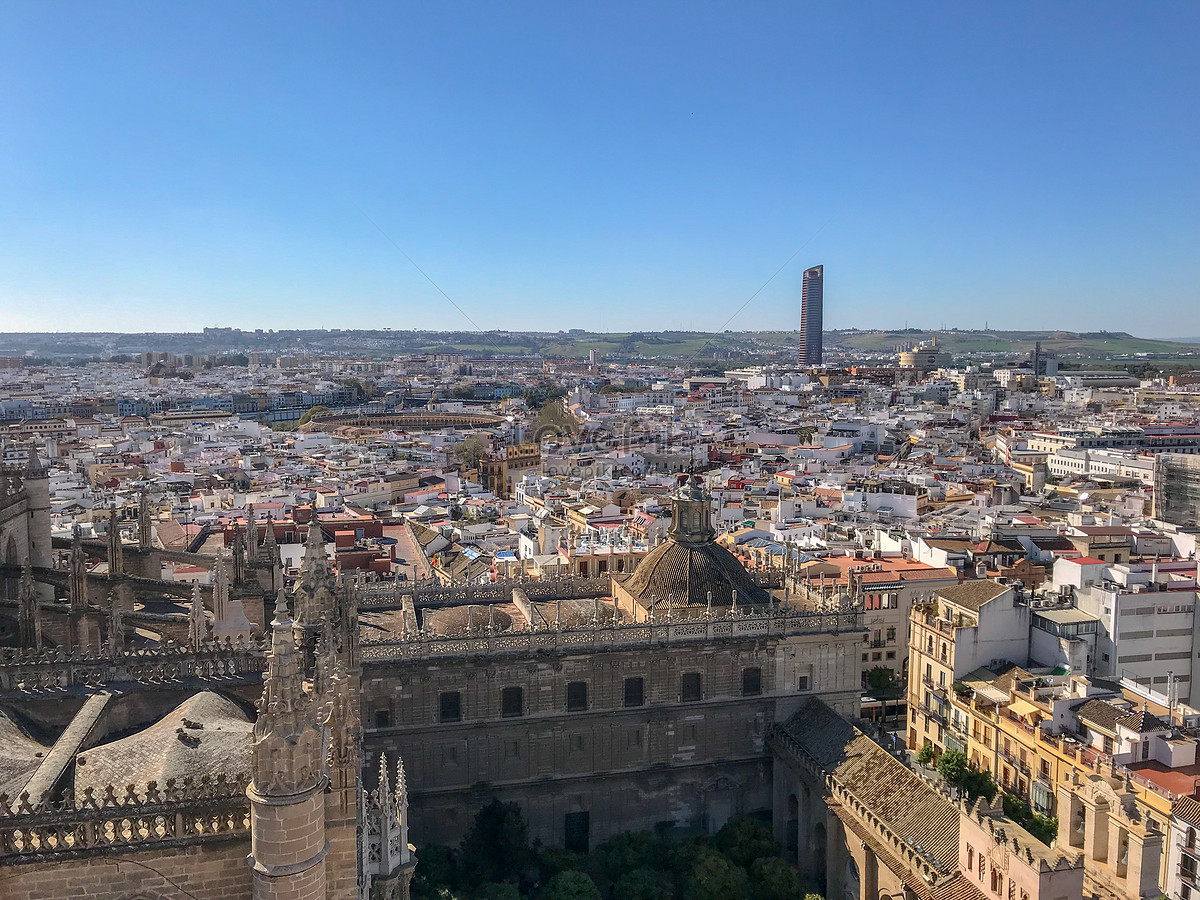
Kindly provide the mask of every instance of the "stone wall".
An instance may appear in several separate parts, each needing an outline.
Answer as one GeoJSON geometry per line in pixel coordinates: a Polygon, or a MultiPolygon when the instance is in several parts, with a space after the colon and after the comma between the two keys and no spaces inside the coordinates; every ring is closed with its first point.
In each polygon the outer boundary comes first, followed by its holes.
{"type": "Polygon", "coordinates": [[[7,864],[0,871],[0,895],[9,900],[126,900],[251,900],[251,873],[246,863],[250,836],[240,835],[180,847],[156,846],[115,856],[91,856],[79,858],[60,858],[48,863],[7,864]]]}
{"type": "Polygon", "coordinates": [[[538,652],[487,659],[462,657],[366,663],[361,684],[368,759],[383,751],[403,758],[408,772],[414,843],[455,842],[465,833],[475,809],[493,795],[518,800],[527,811],[532,835],[554,845],[563,843],[567,813],[589,813],[592,844],[610,834],[669,821],[678,826],[716,829],[731,815],[770,809],[770,771],[764,736],[814,690],[832,705],[851,713],[859,695],[858,652],[862,631],[672,644],[596,652],[538,652]],[[439,722],[440,694],[458,692],[461,722],[439,722]],[[644,706],[625,707],[625,679],[643,678],[644,706]],[[502,691],[521,687],[521,715],[502,715],[502,691]],[[587,684],[587,708],[568,710],[568,683],[587,684]],[[682,697],[682,675],[700,674],[700,700],[682,697]],[[761,671],[761,692],[743,681],[748,668],[761,671]]]}

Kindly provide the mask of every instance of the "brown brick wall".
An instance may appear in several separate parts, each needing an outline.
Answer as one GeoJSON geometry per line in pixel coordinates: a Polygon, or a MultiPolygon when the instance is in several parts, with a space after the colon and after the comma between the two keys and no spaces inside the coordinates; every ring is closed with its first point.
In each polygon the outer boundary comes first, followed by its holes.
{"type": "Polygon", "coordinates": [[[52,863],[31,863],[8,866],[0,871],[0,897],[10,900],[127,900],[134,897],[147,900],[251,900],[251,873],[246,862],[250,841],[237,838],[178,848],[162,847],[120,855],[58,860],[52,863]]]}

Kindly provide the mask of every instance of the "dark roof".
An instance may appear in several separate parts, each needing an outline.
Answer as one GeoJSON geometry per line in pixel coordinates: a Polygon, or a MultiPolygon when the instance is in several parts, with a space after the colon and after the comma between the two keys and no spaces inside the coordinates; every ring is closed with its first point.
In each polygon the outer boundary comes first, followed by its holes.
{"type": "Polygon", "coordinates": [[[1200,803],[1190,797],[1183,797],[1175,801],[1172,810],[1175,816],[1194,826],[1200,826],[1200,803]]]}
{"type": "Polygon", "coordinates": [[[1102,699],[1090,699],[1074,710],[1077,717],[1097,727],[1115,734],[1117,721],[1128,714],[1128,710],[1122,708],[1102,699]]]}
{"type": "Polygon", "coordinates": [[[1060,535],[1049,537],[1036,537],[1031,540],[1038,549],[1050,551],[1057,550],[1073,551],[1076,547],[1065,537],[1060,535]]]}
{"type": "Polygon", "coordinates": [[[980,579],[965,582],[961,584],[936,590],[938,595],[956,604],[977,612],[985,603],[999,596],[1010,589],[1008,586],[992,580],[980,579]]]}
{"type": "Polygon", "coordinates": [[[632,575],[624,582],[623,587],[647,609],[662,604],[675,608],[689,606],[706,606],[711,591],[713,605],[730,606],[736,589],[738,604],[767,603],[769,593],[759,586],[733,554],[714,542],[701,543],[683,542],[669,539],[654,549],[640,562],[632,575]]]}
{"type": "Polygon", "coordinates": [[[953,871],[958,865],[959,809],[955,804],[929,785],[862,732],[817,698],[810,698],[783,726],[784,731],[827,773],[832,775],[908,844],[921,847],[944,871],[953,871]]]}
{"type": "Polygon", "coordinates": [[[1169,730],[1170,726],[1164,721],[1143,708],[1118,719],[1116,724],[1141,734],[1169,730]]]}

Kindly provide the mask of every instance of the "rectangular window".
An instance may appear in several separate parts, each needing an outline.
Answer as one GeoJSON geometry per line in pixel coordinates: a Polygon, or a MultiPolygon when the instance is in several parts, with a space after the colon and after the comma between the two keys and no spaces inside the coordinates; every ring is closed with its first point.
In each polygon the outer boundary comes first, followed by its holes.
{"type": "Polygon", "coordinates": [[[590,836],[590,814],[586,811],[566,813],[564,820],[565,839],[564,841],[565,849],[571,852],[585,854],[589,852],[590,836]]]}
{"type": "Polygon", "coordinates": [[[439,696],[439,721],[443,723],[461,721],[461,697],[460,693],[456,691],[450,692],[442,692],[439,696]]]}
{"type": "Polygon", "coordinates": [[[587,682],[581,681],[567,683],[567,711],[586,711],[588,708],[588,686],[587,682]]]}
{"type": "Polygon", "coordinates": [[[519,687],[507,687],[502,689],[501,696],[501,715],[504,717],[517,717],[522,716],[524,712],[523,703],[523,688],[519,687]]]}
{"type": "Polygon", "coordinates": [[[630,677],[624,679],[624,707],[639,707],[644,705],[644,679],[641,677],[630,677]]]}
{"type": "Polygon", "coordinates": [[[797,692],[806,692],[811,690],[810,683],[810,676],[806,674],[798,676],[797,687],[797,692]]]}
{"type": "Polygon", "coordinates": [[[756,696],[762,694],[762,673],[760,668],[754,667],[742,670],[742,696],[756,696]]]}
{"type": "Polygon", "coordinates": [[[702,700],[702,680],[701,673],[697,672],[692,673],[686,673],[681,676],[680,699],[685,702],[692,702],[702,700]]]}
{"type": "Polygon", "coordinates": [[[391,726],[391,715],[390,710],[384,709],[379,709],[374,711],[373,718],[375,728],[386,728],[391,726]]]}

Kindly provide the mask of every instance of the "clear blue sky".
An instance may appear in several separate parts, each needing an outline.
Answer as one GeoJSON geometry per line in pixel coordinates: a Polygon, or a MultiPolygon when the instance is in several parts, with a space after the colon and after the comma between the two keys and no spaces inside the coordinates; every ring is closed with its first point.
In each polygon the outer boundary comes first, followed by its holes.
{"type": "Polygon", "coordinates": [[[802,244],[795,259],[729,328],[795,328],[802,268],[826,265],[826,326],[1110,329],[1154,336],[1200,335],[1200,6],[1193,2],[1056,2],[516,3],[8,3],[0,5],[0,330],[195,330],[204,326],[470,328],[371,223],[407,251],[483,328],[716,329],[802,244]]]}

